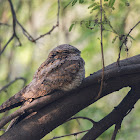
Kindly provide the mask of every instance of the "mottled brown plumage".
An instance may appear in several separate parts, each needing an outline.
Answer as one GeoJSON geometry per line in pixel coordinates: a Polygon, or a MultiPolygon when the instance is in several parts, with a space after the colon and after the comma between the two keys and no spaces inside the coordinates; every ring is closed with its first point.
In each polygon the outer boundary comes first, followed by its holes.
{"type": "Polygon", "coordinates": [[[85,76],[84,61],[81,57],[80,55],[80,51],[76,48],[72,46],[67,44],[64,44],[57,47],[51,51],[46,61],[42,63],[34,75],[33,79],[30,84],[25,87],[19,92],[13,96],[8,100],[1,105],[0,108],[0,112],[4,112],[5,111],[23,104],[26,102],[30,102],[35,99],[48,94],[54,91],[55,90],[69,91],[73,89],[74,89],[80,85],[85,76]]]}

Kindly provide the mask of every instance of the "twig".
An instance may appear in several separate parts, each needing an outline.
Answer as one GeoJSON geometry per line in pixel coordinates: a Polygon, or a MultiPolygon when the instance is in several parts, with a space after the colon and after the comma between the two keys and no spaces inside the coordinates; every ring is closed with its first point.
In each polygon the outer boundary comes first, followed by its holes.
{"type": "Polygon", "coordinates": [[[11,0],[8,0],[10,5],[12,15],[13,19],[13,36],[18,40],[19,44],[20,47],[22,45],[19,39],[19,38],[16,33],[16,14],[11,0]]]}
{"type": "Polygon", "coordinates": [[[13,21],[13,33],[9,40],[8,41],[0,52],[0,56],[2,54],[11,41],[15,38],[18,40],[19,44],[20,47],[21,45],[21,44],[20,40],[17,35],[16,32],[16,16],[15,11],[13,7],[13,5],[11,1],[12,0],[8,0],[10,5],[12,15],[13,21]]]}
{"type": "Polygon", "coordinates": [[[64,135],[62,136],[54,137],[51,139],[48,140],[52,140],[64,137],[70,136],[74,135],[75,136],[82,133],[89,131],[90,130],[84,130],[86,131],[82,131],[70,134],[64,135]]]}
{"type": "Polygon", "coordinates": [[[22,30],[24,35],[28,38],[29,41],[34,42],[35,42],[34,38],[30,35],[26,29],[22,26],[20,22],[16,19],[17,24],[21,27],[22,30]]]}
{"type": "Polygon", "coordinates": [[[127,35],[126,34],[125,38],[119,48],[119,53],[117,61],[118,66],[119,65],[120,57],[120,55],[123,44],[127,42],[127,39],[130,34],[133,30],[140,22],[139,20],[133,27],[134,28],[131,28],[127,35]]]}
{"type": "Polygon", "coordinates": [[[12,81],[6,85],[1,88],[0,91],[1,92],[7,88],[11,85],[18,80],[23,80],[24,81],[23,88],[25,86],[26,80],[26,79],[22,77],[17,77],[19,78],[16,78],[12,81]]]}
{"type": "Polygon", "coordinates": [[[8,41],[0,52],[0,56],[2,54],[8,45],[13,39],[14,37],[14,33],[8,41]]]}
{"type": "Polygon", "coordinates": [[[87,117],[82,117],[78,116],[80,117],[73,117],[67,120],[66,122],[74,119],[84,119],[89,121],[93,123],[91,124],[95,124],[96,122],[91,119],[87,117]]]}
{"type": "Polygon", "coordinates": [[[126,113],[124,116],[124,117],[120,118],[121,120],[116,123],[115,126],[115,127],[111,140],[115,140],[118,132],[120,130],[122,122],[124,118],[125,117],[130,113],[134,107],[132,106],[126,113]]]}
{"type": "Polygon", "coordinates": [[[10,25],[6,23],[1,23],[0,21],[0,27],[1,25],[8,26],[9,28],[10,25]]]}
{"type": "Polygon", "coordinates": [[[14,9],[13,4],[11,0],[8,0],[10,5],[12,15],[13,19],[13,33],[9,40],[8,41],[4,46],[2,50],[0,51],[0,55],[4,52],[6,48],[13,39],[16,38],[18,40],[19,44],[20,47],[22,45],[19,38],[18,37],[16,33],[16,23],[19,25],[22,30],[24,35],[26,36],[28,40],[35,43],[36,41],[43,37],[47,35],[50,35],[53,30],[57,27],[59,26],[59,18],[60,4],[60,0],[58,0],[58,5],[57,20],[56,25],[53,26],[50,31],[44,34],[39,36],[38,38],[34,39],[22,25],[18,20],[16,16],[15,10],[14,9]]]}
{"type": "Polygon", "coordinates": [[[58,6],[57,19],[56,25],[53,26],[50,30],[50,31],[42,35],[41,35],[34,40],[35,41],[36,41],[43,37],[47,35],[50,35],[53,30],[57,27],[59,27],[59,17],[60,5],[60,1],[58,0],[58,6]]]}
{"type": "Polygon", "coordinates": [[[102,61],[102,76],[100,88],[99,92],[96,98],[97,100],[99,98],[102,92],[103,87],[104,75],[104,69],[105,65],[104,62],[104,58],[103,45],[103,31],[102,18],[102,0],[100,0],[100,5],[101,17],[100,22],[101,20],[101,47],[102,61]]]}
{"type": "Polygon", "coordinates": [[[120,122],[116,123],[114,132],[113,133],[111,140],[115,140],[116,138],[116,136],[118,132],[121,127],[122,119],[120,122]]]}

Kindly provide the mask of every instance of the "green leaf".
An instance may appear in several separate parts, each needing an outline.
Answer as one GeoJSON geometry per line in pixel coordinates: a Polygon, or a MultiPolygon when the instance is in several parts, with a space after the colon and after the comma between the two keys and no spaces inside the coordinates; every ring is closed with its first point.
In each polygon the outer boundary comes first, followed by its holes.
{"type": "Polygon", "coordinates": [[[100,9],[100,5],[96,5],[90,12],[91,14],[94,10],[99,9],[100,9]]]}
{"type": "Polygon", "coordinates": [[[135,40],[131,35],[127,35],[133,40],[135,40]]]}
{"type": "Polygon", "coordinates": [[[114,6],[113,8],[112,6],[112,10],[115,10],[114,6]]]}
{"type": "Polygon", "coordinates": [[[65,7],[64,5],[64,9],[65,9],[70,5],[72,1],[70,1],[65,7]]]}
{"type": "Polygon", "coordinates": [[[79,0],[79,3],[83,3],[85,1],[83,0],[79,0]]]}
{"type": "Polygon", "coordinates": [[[114,43],[118,37],[119,36],[115,36],[112,41],[112,43],[114,43]]]}
{"type": "Polygon", "coordinates": [[[75,24],[71,24],[70,29],[69,27],[69,31],[70,33],[75,24]]]}
{"type": "Polygon", "coordinates": [[[91,26],[92,21],[91,20],[87,21],[89,22],[89,26],[91,26]]]}
{"type": "Polygon", "coordinates": [[[73,0],[72,5],[73,7],[75,5],[78,0],[73,0]]]}
{"type": "Polygon", "coordinates": [[[85,25],[88,29],[89,27],[89,23],[87,22],[86,21],[85,25]]]}
{"type": "Polygon", "coordinates": [[[109,6],[108,3],[104,3],[103,5],[107,7],[109,6]]]}
{"type": "Polygon", "coordinates": [[[89,9],[98,4],[100,3],[94,3],[92,4],[87,8],[89,9]]]}
{"type": "Polygon", "coordinates": [[[105,2],[109,0],[104,0],[105,2]]]}
{"type": "Polygon", "coordinates": [[[130,6],[130,4],[127,0],[127,2],[125,2],[125,6],[130,6]]]}
{"type": "Polygon", "coordinates": [[[109,7],[113,7],[113,6],[115,2],[115,0],[110,0],[109,3],[109,7]]]}

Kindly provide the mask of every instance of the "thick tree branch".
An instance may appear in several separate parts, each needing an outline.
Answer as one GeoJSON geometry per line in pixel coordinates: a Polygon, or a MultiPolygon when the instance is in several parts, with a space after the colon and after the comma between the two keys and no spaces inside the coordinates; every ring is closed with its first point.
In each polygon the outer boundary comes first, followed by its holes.
{"type": "Polygon", "coordinates": [[[48,95],[35,100],[29,104],[20,108],[16,111],[8,116],[3,118],[0,122],[0,129],[10,121],[18,116],[19,116],[25,113],[26,112],[30,112],[30,113],[34,112],[38,110],[44,106],[51,103],[56,100],[57,100],[67,94],[63,92],[58,92],[56,93],[51,94],[53,95],[48,95]]]}
{"type": "MultiPolygon", "coordinates": [[[[81,139],[84,140],[88,140],[86,139],[93,140],[94,140],[99,136],[105,131],[113,125],[116,124],[120,125],[120,124],[129,111],[130,109],[131,111],[137,101],[140,99],[140,88],[138,84],[137,86],[133,87],[132,88],[126,96],[118,106],[114,108],[114,110],[109,114],[93,126],[93,128],[81,139]]],[[[114,140],[113,138],[112,140],[114,140]]]]}
{"type": "MultiPolygon", "coordinates": [[[[72,91],[56,101],[49,104],[45,107],[41,109],[34,115],[22,121],[8,131],[3,135],[0,138],[1,140],[5,140],[6,139],[10,140],[17,139],[15,140],[30,139],[38,140],[40,139],[48,133],[50,132],[57,127],[62,124],[68,119],[74,115],[78,112],[96,101],[95,98],[97,95],[100,87],[100,83],[102,74],[102,70],[101,70],[88,77],[84,80],[82,85],[77,90],[73,91],[72,91]]],[[[124,87],[130,86],[131,87],[135,85],[140,82],[140,55],[137,55],[137,56],[127,59],[120,61],[120,67],[117,66],[117,63],[115,63],[106,67],[105,70],[103,89],[100,98],[124,87]]]]}

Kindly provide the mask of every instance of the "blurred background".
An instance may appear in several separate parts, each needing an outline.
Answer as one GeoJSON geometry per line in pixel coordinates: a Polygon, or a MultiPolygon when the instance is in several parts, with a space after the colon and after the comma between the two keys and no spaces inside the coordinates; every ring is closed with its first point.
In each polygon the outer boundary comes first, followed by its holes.
{"type": "MultiPolygon", "coordinates": [[[[82,2],[78,1],[74,4],[73,0],[60,0],[60,8],[59,27],[55,28],[51,34],[40,39],[35,43],[28,40],[23,34],[21,29],[17,24],[16,32],[21,41],[22,46],[18,46],[19,42],[15,39],[10,43],[0,57],[0,89],[14,79],[22,76],[26,81],[22,79],[17,80],[7,88],[0,92],[0,104],[16,93],[29,83],[30,83],[35,72],[40,65],[47,57],[49,52],[58,45],[63,44],[70,44],[78,48],[82,52],[82,56],[85,61],[86,77],[102,68],[101,52],[100,45],[100,24],[98,23],[100,19],[100,13],[98,9],[92,11],[92,8],[87,8],[95,1],[91,0],[86,0],[82,2]]],[[[118,57],[119,49],[121,42],[119,39],[120,36],[128,33],[133,26],[140,20],[140,0],[116,0],[112,8],[104,6],[105,14],[110,24],[104,24],[103,41],[105,61],[106,66],[116,61],[118,57]]],[[[31,34],[34,39],[47,32],[56,24],[57,20],[58,5],[57,0],[49,1],[51,0],[42,0],[38,1],[34,0],[14,0],[13,5],[16,12],[17,18],[26,30],[31,34]]],[[[98,121],[111,112],[114,107],[117,106],[130,89],[129,86],[119,91],[107,96],[76,114],[75,116],[83,116],[88,117],[96,121],[98,121]]],[[[128,116],[126,116],[122,124],[122,128],[117,136],[117,140],[139,140],[140,134],[140,103],[138,102],[135,107],[128,116]]],[[[12,17],[8,1],[0,0],[0,51],[12,35],[12,17]]],[[[93,126],[91,123],[85,120],[74,120],[60,126],[45,137],[42,140],[50,139],[55,136],[59,136],[76,132],[89,129],[93,126]]],[[[140,51],[140,24],[132,32],[127,43],[127,47],[125,46],[122,48],[121,59],[137,55],[140,51]]],[[[107,140],[111,138],[114,128],[113,126],[100,136],[97,140],[107,140]]],[[[60,139],[71,140],[80,139],[85,133],[75,136],[65,137],[60,139]]],[[[2,114],[0,114],[0,118],[6,116],[16,110],[17,108],[2,114]]],[[[105,4],[109,2],[107,0],[102,3],[105,4]]],[[[0,131],[1,135],[5,131],[0,131]]],[[[99,2],[98,0],[94,2],[99,2]]]]}

